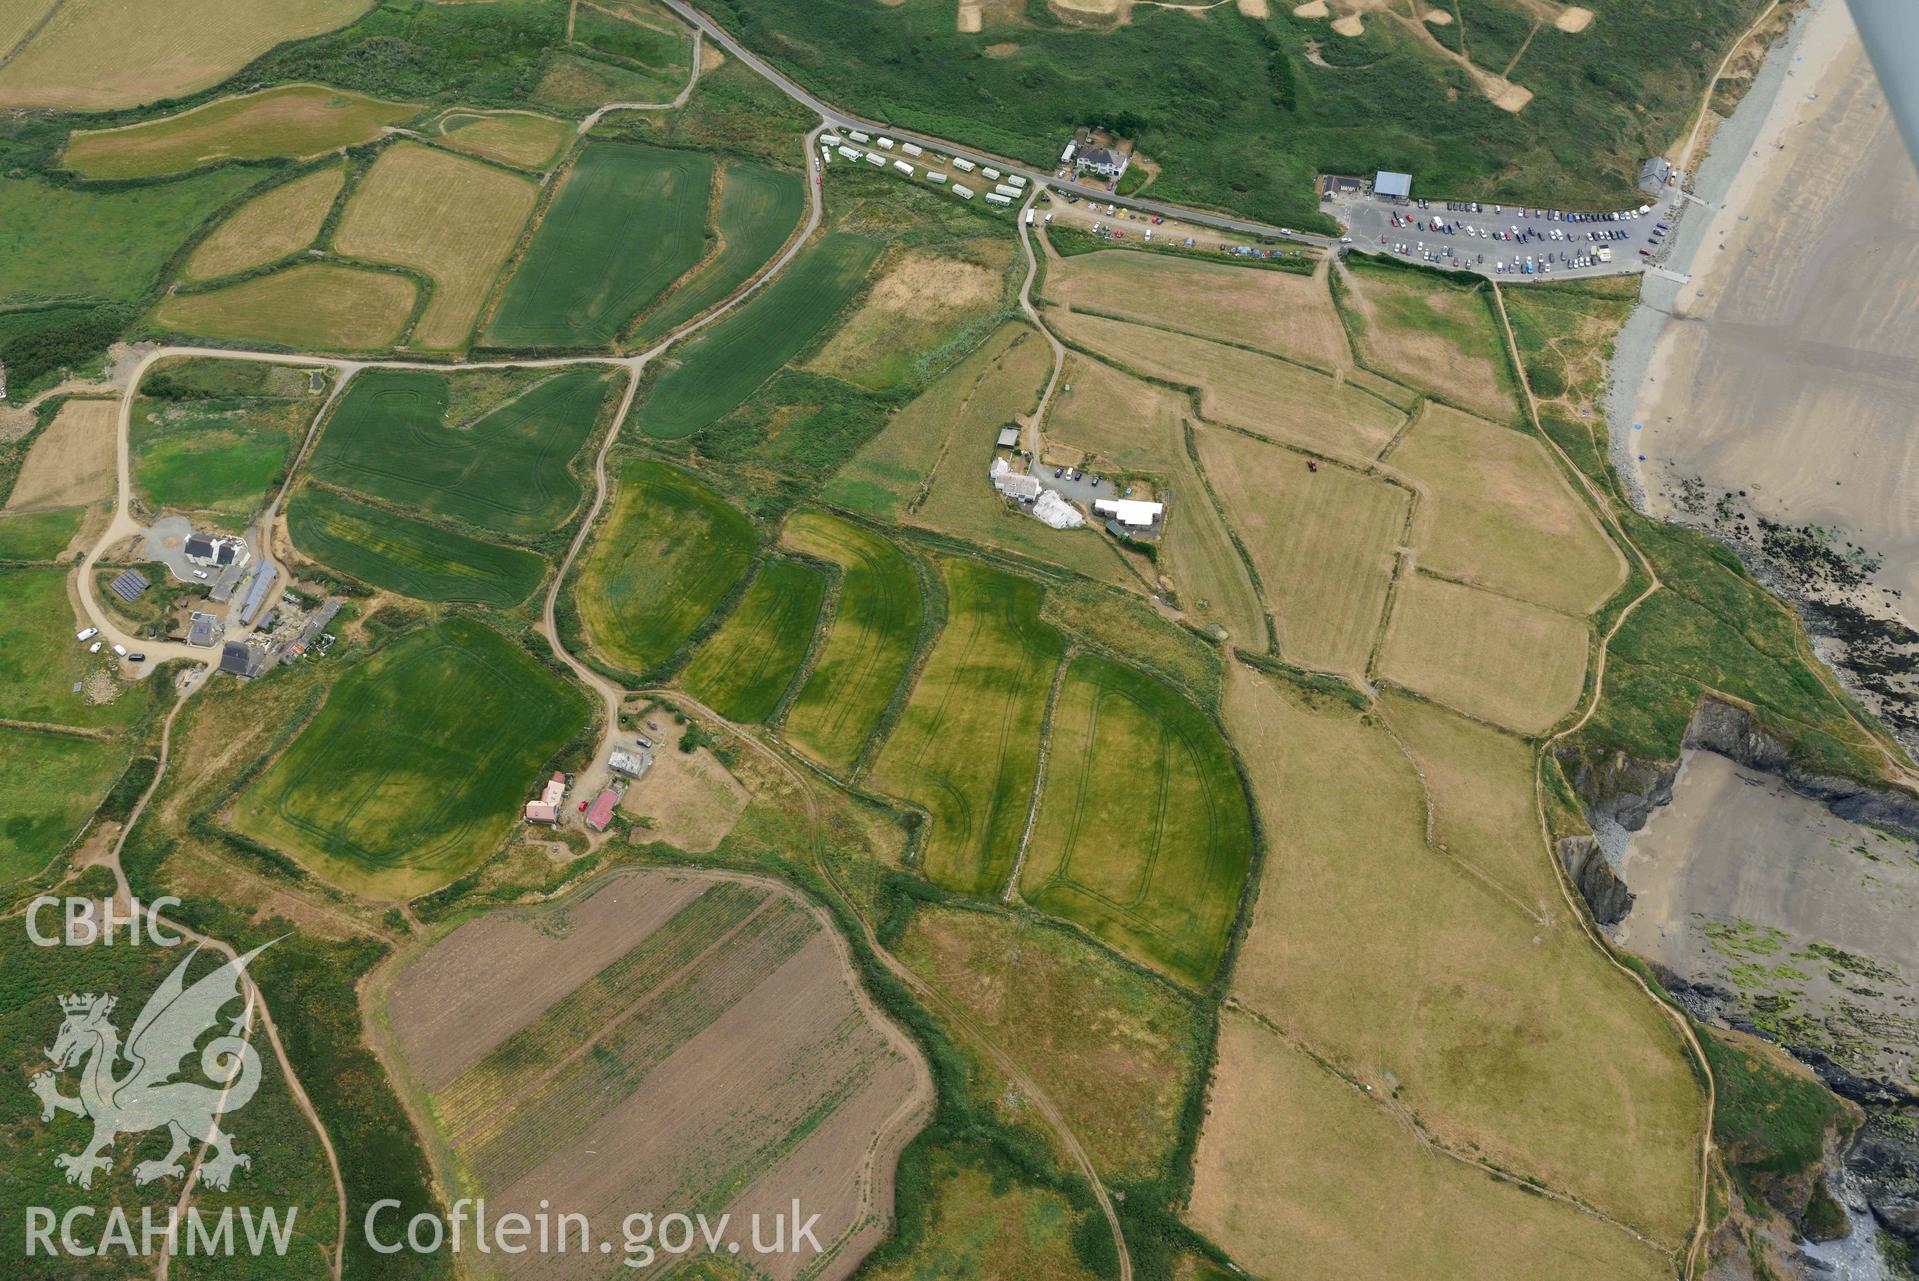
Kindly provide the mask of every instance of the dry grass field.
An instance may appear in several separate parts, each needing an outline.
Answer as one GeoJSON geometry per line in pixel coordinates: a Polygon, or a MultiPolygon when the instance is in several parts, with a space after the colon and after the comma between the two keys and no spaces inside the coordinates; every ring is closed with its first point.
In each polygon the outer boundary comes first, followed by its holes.
{"type": "Polygon", "coordinates": [[[860,304],[805,367],[882,391],[914,381],[920,358],[942,346],[956,332],[999,307],[1014,249],[1010,239],[996,238],[962,243],[943,253],[909,249],[888,259],[860,304]]]}
{"type": "Polygon", "coordinates": [[[270,263],[310,246],[319,234],[346,177],[345,166],[335,165],[297,178],[249,201],[233,214],[196,249],[183,270],[186,279],[198,281],[210,280],[270,263]]]}
{"type": "Polygon", "coordinates": [[[489,112],[460,109],[444,113],[428,127],[441,144],[527,170],[545,170],[553,164],[575,136],[574,123],[528,111],[505,111],[489,112]]]}
{"type": "Polygon", "coordinates": [[[1405,415],[1376,398],[1344,386],[1333,377],[1239,348],[1098,317],[1074,315],[1051,317],[1061,336],[1150,376],[1196,389],[1203,417],[1355,462],[1376,458],[1404,423],[1405,415]]]}
{"type": "Polygon", "coordinates": [[[1429,1277],[1465,1281],[1669,1281],[1673,1269],[1661,1255],[1595,1218],[1449,1159],[1423,1146],[1388,1104],[1368,1095],[1290,1041],[1245,1014],[1229,1009],[1222,1015],[1217,1064],[1208,1095],[1209,1117],[1195,1159],[1195,1178],[1188,1214],[1191,1223],[1258,1276],[1340,1277],[1342,1281],[1393,1281],[1429,1277]],[[1383,1207],[1389,1207],[1391,1227],[1379,1225],[1383,1207]]]}
{"type": "Polygon", "coordinates": [[[1390,466],[1417,481],[1427,496],[1415,536],[1422,567],[1569,612],[1590,614],[1624,582],[1628,564],[1536,438],[1430,402],[1387,459],[1390,466]]]}
{"type": "Polygon", "coordinates": [[[1183,610],[1200,625],[1217,624],[1225,628],[1237,644],[1263,650],[1267,643],[1265,616],[1251,578],[1185,447],[1186,405],[1179,396],[1095,361],[1078,356],[1070,357],[1061,381],[1074,389],[1055,397],[1046,430],[1047,440],[1083,451],[1120,470],[1152,474],[1163,482],[1170,510],[1158,565],[1177,590],[1183,610]]]}
{"type": "Polygon", "coordinates": [[[1372,1091],[1374,1099],[1438,1143],[1578,1197],[1672,1248],[1684,1240],[1697,1190],[1701,1100],[1676,1033],[1657,1006],[1606,962],[1563,910],[1545,922],[1427,844],[1428,804],[1437,830],[1465,842],[1471,833],[1453,807],[1472,798],[1449,785],[1426,790],[1412,760],[1377,721],[1337,700],[1235,667],[1229,678],[1224,714],[1248,771],[1269,844],[1255,916],[1238,958],[1232,995],[1292,1039],[1372,1091]]]}
{"type": "MultiPolygon", "coordinates": [[[[111,0],[65,0],[57,6],[37,6],[53,15],[0,70],[0,108],[55,108],[85,111],[111,110],[176,97],[216,84],[275,45],[345,26],[371,7],[371,0],[314,0],[297,6],[265,0],[145,0],[137,5],[111,0]]],[[[12,14],[12,4],[0,28],[31,29],[12,14]]]]}
{"type": "Polygon", "coordinates": [[[1534,751],[1524,740],[1478,721],[1468,719],[1427,700],[1390,690],[1383,692],[1380,705],[1385,722],[1417,764],[1435,809],[1435,839],[1457,859],[1494,882],[1531,910],[1549,914],[1560,900],[1545,833],[1541,830],[1533,793],[1534,751]]]}
{"type": "MultiPolygon", "coordinates": [[[[395,975],[377,1008],[400,1073],[436,1125],[434,1149],[445,1183],[485,1196],[493,1213],[532,1212],[548,1202],[612,1225],[636,1207],[680,1206],[745,1217],[787,1210],[794,1196],[814,1215],[825,1260],[804,1250],[754,1259],[768,1277],[846,1276],[885,1233],[896,1154],[931,1106],[930,1078],[911,1040],[878,1013],[858,986],[845,945],[817,910],[773,884],[689,873],[624,868],[536,908],[494,911],[460,926],[395,975]],[[489,982],[472,982],[481,957],[489,982]]],[[[529,1253],[506,1262],[504,1277],[595,1278],[606,1275],[603,1255],[529,1253]]]]}
{"type": "Polygon", "coordinates": [[[1326,462],[1312,473],[1301,455],[1228,431],[1205,427],[1196,434],[1202,462],[1235,531],[1253,560],[1276,623],[1280,656],[1297,666],[1358,676],[1364,675],[1377,637],[1412,504],[1410,492],[1385,480],[1326,462]]]}
{"type": "Polygon", "coordinates": [[[933,382],[917,399],[893,416],[881,433],[862,447],[822,493],[827,501],[864,513],[894,518],[971,542],[1068,568],[1101,581],[1130,586],[1136,581],[1108,540],[1091,530],[1055,531],[1008,505],[991,489],[988,472],[998,428],[1032,414],[1051,370],[1051,353],[1037,332],[1017,323],[1005,325],[970,355],[933,382]]]}
{"type": "Polygon", "coordinates": [[[293,84],[217,100],[183,113],[116,129],[73,132],[63,157],[63,165],[89,179],[126,179],[165,175],[233,159],[302,158],[371,141],[387,126],[407,119],[419,110],[418,104],[389,102],[316,84],[293,84]]]}
{"type": "Polygon", "coordinates": [[[117,401],[71,399],[62,404],[52,423],[35,439],[18,474],[6,506],[10,510],[56,508],[93,502],[111,496],[115,486],[117,401]]]}
{"type": "Polygon", "coordinates": [[[622,797],[621,810],[638,821],[632,838],[641,844],[658,840],[688,853],[702,854],[714,851],[734,827],[750,800],[749,791],[707,747],[701,747],[690,753],[673,749],[656,752],[654,767],[622,797]]]}
{"type": "Polygon", "coordinates": [[[205,293],[169,295],[154,315],[161,326],[209,338],[260,342],[307,350],[355,351],[389,347],[404,333],[418,290],[413,281],[395,273],[359,269],[331,263],[308,263],[205,293]]]}
{"type": "Polygon", "coordinates": [[[1378,675],[1465,713],[1524,734],[1542,734],[1575,707],[1583,688],[1590,631],[1582,620],[1514,598],[1416,573],[1401,579],[1378,663],[1378,675]]]}
{"type": "Polygon", "coordinates": [[[1070,1127],[1105,1175],[1125,1182],[1159,1177],[1177,1142],[1180,1113],[1203,1056],[1205,1033],[1198,1009],[1180,993],[1056,927],[1008,914],[927,905],[917,910],[895,953],[1008,1051],[1063,1112],[1070,1127]]]}
{"type": "Polygon", "coordinates": [[[1043,386],[1051,358],[1038,334],[1026,326],[1005,325],[963,361],[934,381],[921,396],[892,416],[879,435],[862,447],[825,488],[823,497],[839,505],[872,516],[897,520],[917,506],[956,436],[964,432],[987,432],[1010,415],[1031,411],[1043,386]]]}
{"type": "Polygon", "coordinates": [[[417,269],[433,279],[434,291],[411,341],[415,347],[446,350],[465,346],[492,284],[516,244],[538,196],[536,184],[491,167],[412,143],[400,143],[386,150],[373,165],[348,204],[334,238],[334,248],[342,254],[417,269]]]}
{"type": "Polygon", "coordinates": [[[1178,259],[1154,254],[1114,250],[1080,255],[1048,264],[1045,297],[1080,311],[1090,311],[1276,352],[1330,371],[1351,363],[1350,350],[1323,275],[1308,277],[1278,271],[1178,259]]]}
{"type": "Polygon", "coordinates": [[[1346,269],[1341,280],[1350,304],[1360,357],[1367,365],[1491,418],[1509,422],[1519,413],[1503,341],[1483,290],[1447,284],[1399,269],[1346,269]]]}

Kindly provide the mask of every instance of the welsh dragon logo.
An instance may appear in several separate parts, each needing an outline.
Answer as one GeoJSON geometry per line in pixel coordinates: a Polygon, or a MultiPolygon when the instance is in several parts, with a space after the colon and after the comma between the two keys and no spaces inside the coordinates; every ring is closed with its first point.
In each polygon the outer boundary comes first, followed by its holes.
{"type": "Polygon", "coordinates": [[[172,1143],[164,1158],[139,1162],[133,1169],[136,1184],[186,1176],[182,1158],[195,1141],[205,1140],[210,1148],[198,1175],[211,1189],[226,1190],[236,1169],[250,1167],[250,1157],[234,1151],[232,1137],[219,1127],[218,1120],[246,1106],[258,1088],[262,1069],[255,1048],[241,1035],[253,1016],[252,995],[226,1032],[208,1041],[199,1051],[199,1068],[212,1085],[176,1078],[203,1035],[217,1027],[222,1009],[243,996],[241,980],[247,965],[268,944],[224,964],[188,986],[185,973],[200,949],[195,948],[155,990],[134,1022],[123,1046],[112,1018],[117,999],[109,994],[76,994],[58,998],[64,1018],[54,1044],[44,1052],[56,1067],[31,1075],[28,1082],[43,1104],[41,1120],[50,1121],[61,1111],[90,1118],[95,1126],[91,1139],[79,1152],[54,1158],[69,1182],[88,1189],[95,1173],[112,1167],[111,1149],[118,1137],[165,1128],[172,1143]],[[60,1074],[79,1068],[78,1095],[60,1094],[60,1074]]]}

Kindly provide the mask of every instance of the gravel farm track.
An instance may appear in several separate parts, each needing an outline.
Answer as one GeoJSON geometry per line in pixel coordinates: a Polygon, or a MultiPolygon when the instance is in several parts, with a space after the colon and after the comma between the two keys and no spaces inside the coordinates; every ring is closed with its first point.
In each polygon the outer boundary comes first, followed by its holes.
{"type": "MultiPolygon", "coordinates": [[[[633,356],[581,356],[465,362],[365,359],[180,345],[163,346],[145,353],[122,386],[116,433],[117,485],[113,518],[76,569],[76,592],[91,624],[111,643],[136,644],[110,619],[94,591],[94,568],[107,552],[141,530],[131,513],[130,423],[135,392],[148,369],[160,359],[194,356],[333,370],[336,380],[258,525],[268,533],[260,558],[272,564],[272,525],[334,402],[356,374],[365,369],[463,370],[594,365],[623,368],[627,375],[625,391],[594,461],[594,496],[551,579],[538,628],[556,654],[602,704],[605,727],[595,764],[579,786],[600,786],[626,692],[563,645],[555,619],[559,593],[607,500],[607,457],[630,412],[645,368],[666,349],[735,309],[784,270],[822,225],[822,188],[814,181],[807,220],[775,258],[729,299],[633,356]]],[[[632,691],[669,695],[769,761],[799,787],[807,808],[814,865],[860,926],[863,943],[887,970],[941,1014],[1024,1091],[1089,1183],[1112,1233],[1121,1281],[1133,1281],[1132,1263],[1115,1205],[1088,1153],[1046,1094],[978,1024],[885,949],[826,861],[812,768],[754,730],[728,721],[679,691],[632,691]]],[[[870,127],[947,152],[987,153],[864,119],[823,102],[749,51],[710,18],[682,0],[663,0],[696,34],[691,78],[672,103],[612,103],[590,114],[577,131],[583,135],[607,113],[625,109],[669,109],[684,104],[698,81],[702,41],[710,40],[822,119],[803,141],[802,172],[809,172],[818,134],[830,127],[870,127]]],[[[1715,1088],[1700,1045],[1683,1018],[1613,954],[1582,910],[1554,857],[1555,874],[1566,903],[1596,947],[1672,1017],[1704,1074],[1707,1126],[1701,1154],[1699,1216],[1681,1273],[1685,1281],[1696,1278],[1707,1228],[1715,1088]]],[[[179,697],[163,723],[156,772],[105,856],[124,910],[131,900],[120,851],[165,777],[174,722],[209,670],[205,652],[175,643],[138,642],[150,657],[143,674],[175,659],[189,662],[179,697]]],[[[1221,229],[1337,249],[1337,238],[1285,232],[1262,223],[1112,193],[995,158],[993,162],[1036,183],[1025,208],[1047,187],[1221,229]]],[[[290,1089],[325,1152],[339,1203],[339,1238],[332,1252],[331,1276],[340,1281],[347,1227],[347,1194],[336,1152],[324,1124],[292,1069],[267,1004],[248,976],[244,985],[249,1004],[248,1032],[263,1030],[290,1089]]],[[[1591,716],[1604,681],[1607,646],[1627,615],[1662,587],[1649,562],[1609,514],[1607,527],[1651,581],[1599,640],[1592,698],[1579,718],[1553,737],[1573,733],[1591,716]]],[[[1063,366],[1064,347],[1033,311],[1030,290],[1040,264],[1021,215],[1018,232],[1029,263],[1019,305],[1053,346],[1054,370],[1032,421],[1036,432],[1063,366]]],[[[1542,431],[1560,463],[1604,513],[1610,503],[1542,431]]],[[[155,920],[200,945],[231,958],[233,948],[152,913],[155,920]]],[[[191,1193],[205,1149],[203,1144],[180,1196],[191,1193]]],[[[1498,307],[1516,365],[1517,351],[1502,300],[1498,307]]],[[[1524,393],[1536,431],[1539,420],[1530,387],[1524,393]]],[[[1544,823],[1543,779],[1536,777],[1536,793],[1544,823]]],[[[165,1255],[152,1275],[167,1281],[165,1255]]],[[[1686,146],[1688,160],[1699,133],[1696,124],[1686,146]]],[[[57,392],[100,389],[65,383],[57,392]]]]}

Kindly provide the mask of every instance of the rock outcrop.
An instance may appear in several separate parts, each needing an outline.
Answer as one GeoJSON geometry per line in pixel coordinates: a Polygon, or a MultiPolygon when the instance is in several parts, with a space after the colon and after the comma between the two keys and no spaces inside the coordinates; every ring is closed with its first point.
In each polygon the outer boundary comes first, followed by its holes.
{"type": "Polygon", "coordinates": [[[1631,909],[1633,896],[1608,862],[1596,838],[1589,836],[1561,838],[1558,844],[1559,857],[1572,882],[1580,890],[1598,924],[1609,926],[1623,920],[1631,909]]]}
{"type": "Polygon", "coordinates": [[[1919,837],[1919,797],[1907,792],[1867,787],[1851,779],[1808,771],[1795,761],[1784,743],[1754,723],[1746,709],[1709,697],[1700,699],[1683,740],[1686,747],[1714,751],[1742,765],[1776,775],[1796,792],[1825,804],[1837,817],[1919,837]]]}

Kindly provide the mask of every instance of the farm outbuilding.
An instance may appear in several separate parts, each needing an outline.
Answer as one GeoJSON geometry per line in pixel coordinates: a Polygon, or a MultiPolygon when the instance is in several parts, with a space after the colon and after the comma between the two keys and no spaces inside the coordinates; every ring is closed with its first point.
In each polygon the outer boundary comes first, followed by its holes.
{"type": "Polygon", "coordinates": [[[189,616],[188,644],[200,647],[210,647],[218,642],[224,631],[223,626],[218,618],[212,614],[196,611],[189,616]]]}
{"type": "Polygon", "coordinates": [[[989,475],[995,487],[1001,494],[1023,502],[1033,502],[1038,498],[1042,488],[1037,478],[1031,475],[1012,472],[1004,458],[995,458],[989,469],[989,475]]]}
{"type": "Polygon", "coordinates": [[[653,766],[653,757],[651,752],[642,749],[637,751],[616,750],[609,757],[609,767],[613,772],[635,780],[642,778],[653,766]]]}
{"type": "Polygon", "coordinates": [[[1149,528],[1159,520],[1164,510],[1163,503],[1149,501],[1122,499],[1098,499],[1094,504],[1095,512],[1112,518],[1122,525],[1131,528],[1149,528]]]}
{"type": "Polygon", "coordinates": [[[250,679],[259,675],[266,665],[266,652],[264,648],[237,641],[226,641],[223,646],[219,668],[221,672],[245,679],[250,679]]]}
{"type": "Polygon", "coordinates": [[[1373,184],[1375,195],[1402,198],[1409,197],[1412,180],[1411,175],[1392,171],[1377,171],[1373,184]]]}
{"type": "Polygon", "coordinates": [[[261,607],[270,591],[277,576],[277,568],[269,562],[262,561],[255,569],[238,614],[238,620],[243,625],[251,624],[254,616],[261,607]]]}
{"type": "Polygon", "coordinates": [[[611,788],[606,788],[596,797],[585,813],[585,822],[590,829],[596,832],[604,831],[609,822],[620,799],[620,793],[611,788]]]}
{"type": "Polygon", "coordinates": [[[1020,429],[1014,425],[1001,428],[997,438],[997,447],[1010,449],[1018,447],[1020,440],[1020,429]]]}

